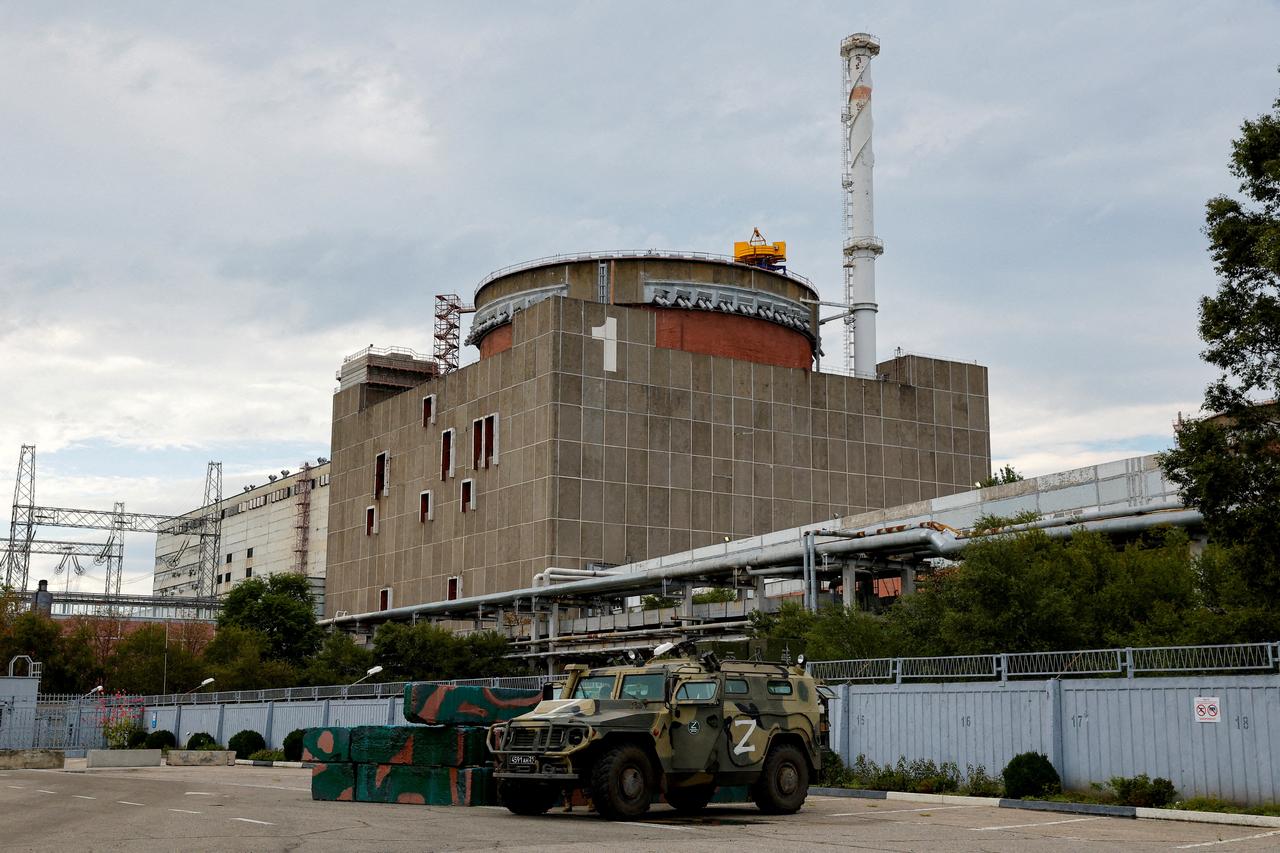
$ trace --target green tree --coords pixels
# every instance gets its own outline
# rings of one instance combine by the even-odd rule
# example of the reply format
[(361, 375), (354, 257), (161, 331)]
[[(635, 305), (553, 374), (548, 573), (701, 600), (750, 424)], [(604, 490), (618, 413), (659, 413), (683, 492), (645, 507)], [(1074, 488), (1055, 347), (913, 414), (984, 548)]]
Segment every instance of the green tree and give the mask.
[(215, 679), (214, 690), (251, 690), (294, 685), (298, 683), (298, 673), (288, 662), (270, 658), (270, 641), (265, 633), (251, 629), (231, 625), (221, 627), (202, 655), (203, 670)]
[(1025, 478), (1013, 468), (1011, 464), (1007, 464), (991, 475), (979, 481), (978, 486), (982, 488), (986, 488), (998, 485), (1022, 481)]
[(1223, 553), (1240, 560), (1241, 578), (1265, 612), (1246, 619), (1260, 632), (1251, 639), (1272, 639), (1280, 628), (1280, 528), (1274, 521), (1280, 514), (1280, 413), (1275, 402), (1280, 396), (1280, 98), (1273, 103), (1273, 112), (1243, 123), (1240, 137), (1234, 141), (1230, 166), (1244, 200), (1219, 195), (1206, 203), (1206, 232), (1219, 281), (1216, 293), (1201, 300), (1199, 332), (1206, 345), (1202, 357), (1221, 372), (1205, 391), (1204, 417), (1185, 421), (1176, 427), (1176, 446), (1162, 457), (1162, 466), (1180, 488), (1187, 503), (1201, 510), (1210, 539), (1230, 550)]
[(280, 573), (264, 579), (256, 578), (248, 579), (235, 586), (225, 599), (218, 621), (219, 629), (233, 627), (260, 632), (265, 638), (267, 645), (263, 652), (264, 658), (299, 665), (319, 648), (323, 635), (315, 616), (308, 578), (292, 573)]
[(0, 637), (0, 662), (6, 664), (14, 655), (26, 655), (43, 664), (43, 673), (40, 686), (42, 693), (70, 693), (85, 692), (100, 682), (101, 673), (94, 659), (87, 634), (79, 627), (66, 636), (58, 623), (38, 613), (26, 612), (13, 618), (7, 635)]
[(148, 695), (169, 692), (183, 692), (199, 682), (205, 675), (200, 660), (180, 642), (169, 641), (164, 625), (147, 625), (136, 630), (117, 642), (108, 657), (105, 684), (109, 691)]
[[(301, 674), (302, 683), (309, 685), (326, 685), (350, 683), (364, 676), (374, 663), (373, 651), (356, 644), (351, 636), (341, 631), (333, 631), (325, 636), (324, 642), (317, 653), (308, 660)], [(375, 676), (372, 680), (380, 680)]]
[(374, 638), (374, 659), (385, 668), (382, 677), (388, 680), (440, 680), (508, 675), (523, 669), (504, 657), (511, 651), (507, 639), (496, 632), (477, 632), (464, 636), (427, 622), (410, 625), (388, 622), (379, 627)]
[(731, 587), (712, 587), (696, 593), (693, 596), (693, 604), (724, 603), (732, 602), (737, 600), (737, 591)]

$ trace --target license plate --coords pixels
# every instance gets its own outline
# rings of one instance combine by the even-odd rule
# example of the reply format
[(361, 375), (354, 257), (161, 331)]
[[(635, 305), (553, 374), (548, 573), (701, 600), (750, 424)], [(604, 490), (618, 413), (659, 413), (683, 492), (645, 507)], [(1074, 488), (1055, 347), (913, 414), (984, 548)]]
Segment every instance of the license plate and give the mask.
[(509, 763), (513, 766), (525, 766), (530, 767), (536, 765), (536, 760), (534, 756), (526, 755), (513, 755), (509, 757)]

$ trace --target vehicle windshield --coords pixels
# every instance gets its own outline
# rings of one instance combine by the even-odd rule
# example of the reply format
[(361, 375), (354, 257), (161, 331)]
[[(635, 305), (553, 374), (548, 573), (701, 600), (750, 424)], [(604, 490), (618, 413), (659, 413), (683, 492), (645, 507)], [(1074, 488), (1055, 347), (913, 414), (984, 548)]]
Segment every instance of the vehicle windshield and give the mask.
[(664, 697), (664, 684), (665, 676), (661, 673), (650, 673), (646, 674), (628, 675), (624, 677), (620, 693), (620, 697), (646, 701), (661, 701)]
[(676, 701), (705, 701), (714, 700), (716, 696), (716, 683), (711, 681), (699, 681), (695, 682), (686, 682), (681, 685), (676, 695)]
[(590, 676), (582, 678), (576, 686), (572, 698), (577, 699), (595, 699), (611, 697), (616, 678), (615, 674), (604, 676)]

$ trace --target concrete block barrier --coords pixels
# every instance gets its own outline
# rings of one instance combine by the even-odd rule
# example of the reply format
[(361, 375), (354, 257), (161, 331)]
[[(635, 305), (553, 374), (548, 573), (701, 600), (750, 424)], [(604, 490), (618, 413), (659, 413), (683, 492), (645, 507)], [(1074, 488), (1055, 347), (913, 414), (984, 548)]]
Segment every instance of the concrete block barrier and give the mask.
[(162, 749), (121, 749), (119, 750), (88, 750), (86, 767), (90, 769), (105, 768), (157, 767), (162, 764)]

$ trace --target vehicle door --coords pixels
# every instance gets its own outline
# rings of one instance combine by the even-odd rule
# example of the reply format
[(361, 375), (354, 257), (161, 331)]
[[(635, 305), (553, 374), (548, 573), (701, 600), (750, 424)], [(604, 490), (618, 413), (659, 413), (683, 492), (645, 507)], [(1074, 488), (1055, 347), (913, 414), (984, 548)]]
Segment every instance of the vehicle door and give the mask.
[(765, 679), (760, 677), (738, 677), (727, 675), (725, 681), (724, 708), (723, 714), (725, 730), (724, 743), (727, 761), (722, 763), (724, 768), (754, 769), (763, 761), (776, 718), (770, 707), (771, 703)]
[(722, 677), (718, 674), (707, 674), (677, 682), (671, 701), (671, 717), (672, 769), (679, 771), (697, 771), (707, 769), (716, 746), (723, 734)]

